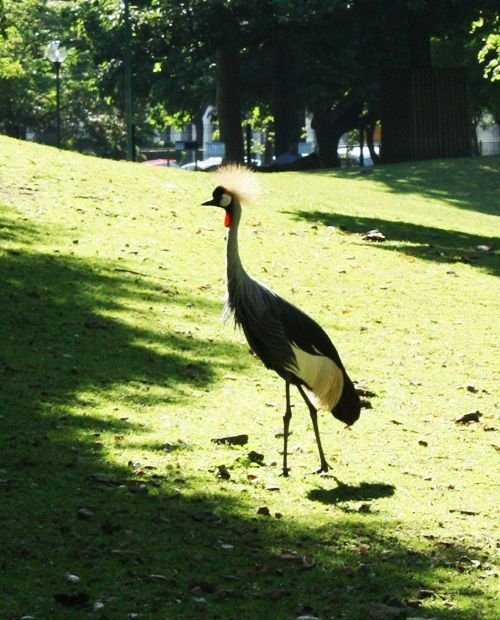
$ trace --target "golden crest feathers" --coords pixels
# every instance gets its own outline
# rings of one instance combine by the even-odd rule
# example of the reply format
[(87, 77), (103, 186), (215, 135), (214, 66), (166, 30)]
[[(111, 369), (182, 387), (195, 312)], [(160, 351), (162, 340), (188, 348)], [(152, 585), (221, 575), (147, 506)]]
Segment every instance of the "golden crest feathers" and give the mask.
[(261, 191), (261, 188), (256, 174), (251, 170), (244, 166), (236, 164), (229, 164), (219, 168), (215, 173), (214, 177), (216, 185), (223, 187), (238, 199), (240, 203), (249, 204), (256, 201)]

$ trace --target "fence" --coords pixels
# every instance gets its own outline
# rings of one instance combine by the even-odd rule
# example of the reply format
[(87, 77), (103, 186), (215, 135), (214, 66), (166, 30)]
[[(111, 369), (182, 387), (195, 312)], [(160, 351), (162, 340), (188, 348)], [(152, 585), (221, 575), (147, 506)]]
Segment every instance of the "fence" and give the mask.
[(465, 71), (458, 69), (417, 69), (407, 72), (399, 71), (389, 73), (384, 80), (382, 110), (382, 158), (386, 163), (446, 157), (466, 156), (471, 154), (470, 123), (467, 107), (467, 95)]

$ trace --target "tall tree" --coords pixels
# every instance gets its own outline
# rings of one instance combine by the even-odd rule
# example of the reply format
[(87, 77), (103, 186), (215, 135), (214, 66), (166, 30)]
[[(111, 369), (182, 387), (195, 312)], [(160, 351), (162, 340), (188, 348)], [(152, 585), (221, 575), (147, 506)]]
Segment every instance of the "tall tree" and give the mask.
[[(306, 107), (313, 111), (323, 165), (338, 165), (337, 142), (343, 131), (357, 127), (361, 119), (372, 126), (380, 114), (378, 109), (383, 72), (390, 68), (407, 68), (445, 59), (445, 47), (458, 49), (460, 40), (474, 81), (473, 98), (491, 105), (496, 74), (495, 27), (499, 15), (492, 0), (368, 0), (254, 0), (131, 0), (133, 77), (137, 128), (153, 125), (160, 128), (175, 116), (181, 121), (197, 118), (207, 102), (213, 101), (218, 86), (219, 122), (230, 160), (242, 159), (241, 119), (257, 106), (273, 113), (277, 153), (298, 137), (301, 115)], [(105, 153), (120, 156), (123, 146), (123, 13), (117, 0), (23, 0), (0, 0), (0, 14), (0, 129), (15, 133), (21, 124), (47, 128), (53, 125), (55, 105), (54, 76), (49, 62), (43, 58), (43, 49), (50, 39), (59, 38), (73, 50), (64, 65), (63, 134), (66, 145), (84, 148), (103, 140), (108, 146)], [(480, 54), (489, 79), (483, 79), (476, 55)], [(472, 36), (469, 29), (475, 19), (476, 25)]]
[(216, 103), (221, 137), (225, 145), (225, 154), (224, 159), (226, 163), (243, 163), (243, 143), (241, 117), (240, 90), (240, 73), (239, 50), (233, 46), (224, 46), (216, 49), (217, 83)]

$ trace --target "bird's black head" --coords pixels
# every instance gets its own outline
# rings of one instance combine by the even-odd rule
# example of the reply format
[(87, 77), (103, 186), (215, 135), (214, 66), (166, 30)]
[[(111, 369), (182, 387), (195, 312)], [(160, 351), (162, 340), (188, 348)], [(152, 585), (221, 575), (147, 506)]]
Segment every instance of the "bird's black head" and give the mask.
[(359, 396), (350, 378), (346, 375), (344, 378), (344, 387), (339, 401), (332, 411), (333, 416), (339, 420), (350, 426), (359, 418), (360, 414), (361, 404)]
[(212, 195), (212, 199), (202, 203), (202, 205), (206, 205), (217, 206), (226, 209), (231, 205), (233, 198), (231, 193), (222, 186), (217, 186), (214, 190)]
[(226, 213), (224, 224), (228, 229), (231, 225), (231, 215), (233, 203), (233, 197), (231, 193), (222, 186), (217, 186), (214, 190), (212, 195), (212, 199), (201, 204), (206, 205), (217, 206), (225, 209)]

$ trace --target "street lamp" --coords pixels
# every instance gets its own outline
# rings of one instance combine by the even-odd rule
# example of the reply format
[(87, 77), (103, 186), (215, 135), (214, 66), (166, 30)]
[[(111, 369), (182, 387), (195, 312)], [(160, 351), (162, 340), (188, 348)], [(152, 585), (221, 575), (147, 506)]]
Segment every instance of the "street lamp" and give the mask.
[(135, 161), (134, 144), (133, 109), (132, 80), (131, 43), (131, 31), (130, 8), (129, 0), (124, 0), (124, 79), (125, 87), (125, 112), (126, 118), (127, 140), (126, 154), (128, 161)]
[(60, 47), (60, 40), (54, 40), (47, 45), (46, 52), (46, 57), (53, 63), (56, 74), (56, 102), (57, 120), (56, 143), (58, 149), (61, 145), (61, 126), (60, 103), (60, 69), (62, 64), (67, 57), (68, 51), (65, 47)]

